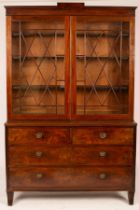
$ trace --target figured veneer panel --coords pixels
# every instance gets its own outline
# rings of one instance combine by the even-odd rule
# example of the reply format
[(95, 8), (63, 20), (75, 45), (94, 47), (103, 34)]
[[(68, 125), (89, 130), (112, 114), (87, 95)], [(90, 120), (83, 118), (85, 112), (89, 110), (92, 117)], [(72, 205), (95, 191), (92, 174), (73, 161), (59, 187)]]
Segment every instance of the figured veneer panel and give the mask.
[[(87, 128), (73, 128), (72, 133), (72, 140), (73, 144), (102, 144), (111, 145), (109, 144), (116, 145), (132, 145), (133, 143), (134, 133), (134, 129), (132, 128), (125, 128), (119, 127), (121, 128), (109, 127), (92, 127), (94, 128), (89, 127)], [(104, 139), (103, 136), (101, 138), (101, 134), (103, 134), (104, 132)]]
[[(29, 147), (24, 146), (20, 147), (16, 146), (12, 147), (9, 148), (9, 164), (11, 166), (17, 166), (22, 167), (23, 165), (26, 166), (36, 166), (57, 165), (61, 165), (70, 164), (71, 156), (71, 151), (69, 147), (51, 147), (39, 146), (33, 145), (31, 148)], [(11, 157), (13, 158), (10, 159), (10, 156)]]
[(131, 147), (127, 146), (116, 146), (118, 147), (114, 148), (111, 146), (104, 146), (84, 147), (82, 146), (78, 147), (74, 146), (62, 147), (49, 147), (37, 146), (35, 145), (30, 148), (31, 147), (21, 146), (23, 147), (17, 146), (9, 147), (8, 158), (9, 156), (9, 166), (12, 167), (16, 166), (20, 167), (25, 166), (49, 166), (68, 165), (83, 165), (102, 166), (106, 165), (108, 166), (112, 165), (116, 166), (121, 165), (126, 165), (131, 166), (133, 161), (133, 150)]
[(41, 145), (56, 145), (69, 144), (70, 142), (69, 133), (69, 129), (65, 128), (58, 128), (36, 127), (31, 127), (29, 128), (21, 127), (19, 128), (9, 128), (8, 131), (8, 141), (9, 145), (14, 145), (12, 144), (18, 145), (22, 145), (26, 144), (30, 145), (34, 144)]
[(103, 189), (107, 190), (114, 189), (126, 189), (130, 188), (131, 182), (131, 168), (129, 167), (107, 167), (109, 168), (103, 167), (66, 167), (68, 168), (60, 167), (54, 167), (44, 168), (38, 167), (40, 168), (34, 167), (35, 168), (29, 167), (31, 168), (10, 168), (10, 173), (9, 171), (10, 177), (9, 182), (11, 190), (12, 189), (18, 189), (22, 188), (26, 189), (35, 189), (39, 190), (40, 189), (44, 189), (46, 190), (50, 188), (55, 189), (57, 188), (62, 189), (62, 188), (67, 189), (74, 189), (78, 190), (87, 189), (98, 189), (96, 190)]
[(133, 150), (131, 147), (123, 146), (116, 146), (115, 148), (111, 146), (104, 146), (100, 145), (102, 146), (84, 147), (73, 147), (72, 152), (72, 162), (75, 164), (93, 165), (96, 166), (109, 166), (126, 165), (130, 165), (131, 167), (133, 160)]

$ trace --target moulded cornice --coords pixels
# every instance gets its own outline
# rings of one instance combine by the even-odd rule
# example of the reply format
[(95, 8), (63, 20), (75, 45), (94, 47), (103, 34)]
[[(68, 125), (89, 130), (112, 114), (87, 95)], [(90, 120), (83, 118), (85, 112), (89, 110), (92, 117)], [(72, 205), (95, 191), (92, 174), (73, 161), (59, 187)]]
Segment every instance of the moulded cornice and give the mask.
[(0, 0), (0, 4), (1, 6), (12, 5), (57, 5), (57, 2), (84, 2), (86, 6), (87, 5), (90, 6), (96, 5), (94, 6), (138, 6), (139, 4), (139, 0), (112, 0), (114, 1), (108, 0), (56, 0), (58, 1), (54, 0), (39, 0), (41, 1), (35, 0)]

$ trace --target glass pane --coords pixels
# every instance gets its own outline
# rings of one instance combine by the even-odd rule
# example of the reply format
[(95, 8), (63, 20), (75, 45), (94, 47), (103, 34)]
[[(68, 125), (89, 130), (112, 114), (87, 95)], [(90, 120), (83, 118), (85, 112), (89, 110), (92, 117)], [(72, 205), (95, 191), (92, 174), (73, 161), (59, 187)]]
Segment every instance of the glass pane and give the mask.
[(65, 30), (64, 17), (60, 18), (55, 18), (55, 21), (52, 17), (48, 17), (46, 21), (21, 21), (13, 22), (12, 27), (12, 40), (13, 44), (12, 55), (12, 78), (13, 82), (12, 86), (13, 96), (13, 112), (21, 114), (23, 113), (28, 114), (65, 114)]
[(124, 114), (128, 113), (128, 106), (129, 84), (129, 22), (94, 22), (90, 17), (86, 18), (82, 17), (77, 17), (76, 44), (76, 62), (77, 82), (76, 80), (77, 88), (77, 99), (76, 103), (77, 105), (76, 110), (77, 114), (83, 115), (106, 114)]

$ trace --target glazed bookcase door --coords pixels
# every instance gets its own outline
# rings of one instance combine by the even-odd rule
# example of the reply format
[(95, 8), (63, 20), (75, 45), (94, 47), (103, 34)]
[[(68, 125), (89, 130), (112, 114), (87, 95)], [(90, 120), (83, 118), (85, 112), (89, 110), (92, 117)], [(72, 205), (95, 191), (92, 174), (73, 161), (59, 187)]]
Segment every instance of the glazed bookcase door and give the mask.
[(129, 33), (130, 29), (130, 24), (128, 20), (116, 20), (112, 21), (111, 18), (103, 21), (96, 18), (87, 16), (87, 17), (80, 16), (78, 17), (74, 17), (72, 21), (73, 25), (73, 30), (72, 30), (74, 46), (73, 52), (74, 56), (73, 61), (73, 76), (74, 74), (73, 83), (73, 98), (74, 98), (72, 110), (75, 118), (110, 118), (125, 118), (129, 116), (131, 111), (130, 102), (130, 86), (133, 82), (129, 81), (130, 65), (130, 52), (129, 43), (131, 39), (132, 34)]
[(21, 19), (15, 18), (11, 22), (11, 27), (12, 35), (11, 33), (12, 45), (11, 55), (12, 59), (12, 65), (11, 69), (12, 73), (12, 91), (11, 95), (12, 99), (11, 105), (12, 115), (15, 118), (43, 118), (47, 119), (60, 118), (67, 118), (68, 114), (68, 96), (69, 92), (68, 88), (69, 78), (68, 62), (69, 56), (66, 47), (68, 43), (69, 30), (68, 23), (68, 17), (55, 17), (47, 16), (46, 18), (44, 17), (36, 19), (37, 18), (30, 18), (24, 17)]

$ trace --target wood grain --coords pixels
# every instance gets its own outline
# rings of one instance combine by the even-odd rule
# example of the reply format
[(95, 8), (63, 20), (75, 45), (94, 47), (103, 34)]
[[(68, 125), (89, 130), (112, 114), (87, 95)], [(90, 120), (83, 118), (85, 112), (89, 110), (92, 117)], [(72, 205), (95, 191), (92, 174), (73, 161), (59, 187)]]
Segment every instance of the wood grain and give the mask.
[[(92, 189), (92, 190), (97, 188), (99, 190), (107, 188), (108, 189), (128, 189), (130, 188), (131, 180), (130, 175), (131, 177), (131, 168), (129, 167), (116, 168), (114, 167), (109, 168), (101, 167), (75, 167), (61, 168), (63, 167), (56, 168), (50, 167), (52, 168), (36, 168), (38, 167), (33, 168), (29, 167), (31, 168), (10, 168), (10, 189), (18, 188), (22, 186), (23, 186), (23, 188), (37, 189), (37, 190), (45, 188), (46, 190), (50, 188), (54, 188), (53, 189), (57, 188), (62, 189), (60, 188), (75, 189)], [(101, 173), (106, 173), (107, 175), (106, 179), (100, 179), (100, 174), (103, 174)], [(41, 174), (42, 176), (41, 178), (37, 178), (37, 174)]]
[[(8, 129), (8, 139), (9, 145), (15, 145), (13, 144), (22, 145), (28, 144), (29, 145), (35, 144), (39, 146), (39, 145), (43, 145), (44, 146), (48, 144), (53, 145), (57, 145), (68, 144), (70, 143), (69, 130), (70, 129), (62, 128), (56, 128), (38, 127), (32, 127), (32, 128), (25, 129), (27, 128), (14, 128)], [(40, 132), (42, 136), (39, 138), (38, 139), (36, 135)]]
[[(123, 144), (129, 145), (133, 145), (133, 134), (134, 130), (129, 128), (117, 128), (111, 127), (113, 128), (101, 127), (97, 127), (93, 128), (89, 127), (90, 128), (73, 128), (72, 133), (72, 140), (73, 144), (94, 144), (117, 145), (125, 145)], [(105, 135), (107, 136), (103, 139), (100, 138), (100, 134), (103, 133), (107, 134)]]
[(8, 151), (9, 165), (10, 167), (19, 166), (17, 167), (28, 166), (55, 166), (62, 165), (66, 166), (71, 165), (82, 165), (103, 166), (109, 166), (126, 165), (131, 166), (133, 161), (133, 151), (131, 147), (125, 146), (121, 147), (119, 146), (115, 147), (109, 146), (100, 146), (86, 147), (82, 146), (78, 147), (72, 146), (71, 148), (70, 146), (66, 147), (65, 146), (61, 147), (46, 146), (48, 147), (39, 146), (35, 145), (31, 148), (27, 147), (27, 145), (20, 147), (22, 146), (17, 146), (9, 147)]

